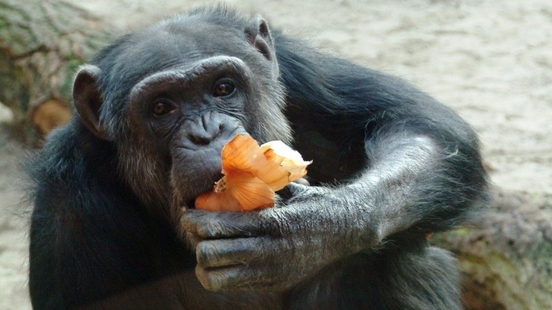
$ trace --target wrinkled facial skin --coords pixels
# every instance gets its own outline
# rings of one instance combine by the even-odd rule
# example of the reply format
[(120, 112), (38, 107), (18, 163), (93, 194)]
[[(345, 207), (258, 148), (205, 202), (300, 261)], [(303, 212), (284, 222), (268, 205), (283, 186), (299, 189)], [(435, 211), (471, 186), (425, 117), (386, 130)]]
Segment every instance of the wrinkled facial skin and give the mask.
[[(213, 185), (221, 176), (221, 147), (238, 133), (248, 133), (259, 142), (282, 140), (289, 143), (291, 134), (288, 123), (282, 111), (284, 90), (278, 81), (278, 74), (271, 70), (277, 69), (274, 58), (269, 59), (249, 45), (249, 55), (237, 57), (229, 55), (218, 55), (189, 62), (181, 62), (142, 78), (130, 89), (127, 121), (127, 126), (119, 130), (115, 135), (120, 137), (118, 144), (122, 173), (143, 202), (157, 212), (162, 209), (165, 216), (178, 216), (180, 207), (193, 207), (193, 201), (198, 195), (211, 189)], [(172, 211), (168, 213), (167, 205), (172, 206)], [(241, 45), (240, 54), (245, 49)]]
[(180, 201), (185, 203), (210, 188), (220, 176), (221, 167), (220, 156), (222, 146), (237, 134), (246, 132), (248, 125), (244, 109), (249, 98), (254, 97), (252, 88), (251, 73), (247, 66), (238, 58), (222, 56), (217, 56), (194, 63), (190, 68), (180, 68), (155, 74), (143, 80), (134, 87), (130, 96), (132, 118), (136, 123), (136, 127), (145, 129), (136, 138), (147, 136), (154, 144), (152, 153), (148, 157), (164, 155), (167, 160), (171, 184)]

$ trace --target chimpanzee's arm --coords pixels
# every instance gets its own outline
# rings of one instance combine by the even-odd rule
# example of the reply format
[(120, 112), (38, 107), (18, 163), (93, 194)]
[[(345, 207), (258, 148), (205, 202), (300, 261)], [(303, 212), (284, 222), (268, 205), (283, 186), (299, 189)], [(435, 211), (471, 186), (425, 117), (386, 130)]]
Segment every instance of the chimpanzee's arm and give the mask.
[(478, 157), (469, 158), (470, 149), (464, 150), (459, 147), (452, 150), (444, 147), (444, 143), (428, 135), (406, 131), (398, 127), (388, 129), (366, 141), (367, 156), (371, 159), (371, 163), (358, 180), (347, 185), (334, 187), (308, 187), (295, 184), (290, 185), (293, 196), (284, 207), (268, 209), (258, 212), (232, 213), (212, 213), (195, 210), (187, 210), (183, 218), (183, 224), (197, 244), (198, 265), (196, 272), (204, 286), (213, 290), (264, 288), (278, 289), (289, 287), (311, 276), (322, 268), (344, 257), (380, 245), (388, 236), (407, 231), (411, 234), (418, 234), (422, 239), (428, 232), (442, 230), (462, 222), (472, 207), (479, 203), (484, 191), (484, 175), (479, 169)]
[[(342, 183), (334, 186), (302, 186), (295, 184), (289, 186), (292, 196), (284, 206), (255, 212), (233, 213), (212, 213), (189, 209), (182, 218), (189, 237), (195, 244), (198, 263), (196, 274), (204, 286), (212, 290), (257, 289), (283, 289), (310, 278), (324, 267), (353, 254), (379, 247), (389, 238), (424, 238), (430, 232), (441, 231), (463, 223), (486, 198), (486, 176), (481, 164), (476, 135), (469, 126), (452, 111), (401, 80), (330, 56), (319, 54), (299, 42), (283, 37), (276, 33), (275, 41), (281, 77), (287, 92), (287, 115), (296, 134), (295, 148), (313, 155), (324, 154), (317, 158), (306, 157), (315, 161), (310, 169), (316, 175), (336, 176), (341, 174), (338, 166), (355, 167), (352, 174), (339, 177)], [(306, 133), (314, 133), (317, 141), (301, 135)]]

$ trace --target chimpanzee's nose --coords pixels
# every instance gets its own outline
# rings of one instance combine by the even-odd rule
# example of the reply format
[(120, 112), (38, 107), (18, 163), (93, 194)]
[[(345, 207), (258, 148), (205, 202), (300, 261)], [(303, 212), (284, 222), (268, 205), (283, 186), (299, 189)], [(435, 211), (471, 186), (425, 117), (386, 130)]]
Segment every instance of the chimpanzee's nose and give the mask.
[(193, 143), (197, 145), (208, 145), (214, 140), (223, 132), (225, 127), (223, 119), (219, 118), (217, 113), (208, 112), (204, 114), (193, 124), (192, 123), (188, 132), (188, 139)]

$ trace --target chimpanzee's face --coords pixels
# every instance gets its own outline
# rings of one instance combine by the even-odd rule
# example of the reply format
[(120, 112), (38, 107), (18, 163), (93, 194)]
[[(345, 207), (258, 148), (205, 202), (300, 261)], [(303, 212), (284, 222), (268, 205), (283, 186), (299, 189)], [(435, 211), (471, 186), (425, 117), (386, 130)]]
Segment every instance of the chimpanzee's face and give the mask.
[[(252, 131), (247, 116), (246, 108), (250, 99), (259, 97), (253, 78), (253, 74), (247, 65), (238, 58), (226, 56), (212, 56), (184, 66), (162, 71), (146, 77), (133, 87), (129, 99), (130, 132), (136, 144), (144, 140), (149, 141), (148, 149), (140, 151), (150, 153), (147, 157), (162, 160), (168, 164), (166, 168), (171, 177), (172, 186), (180, 192), (181, 198), (187, 201), (212, 187), (213, 182), (220, 178), (221, 166), (220, 157), (222, 146), (237, 134)], [(265, 138), (255, 132), (249, 132), (259, 139)]]
[(210, 188), (221, 175), (221, 163), (220, 158), (222, 146), (239, 133), (248, 133), (260, 142), (272, 140), (288, 140), (291, 135), (288, 123), (283, 113), (283, 89), (278, 80), (276, 58), (259, 51), (244, 32), (209, 24), (189, 24), (177, 22), (166, 22), (157, 28), (126, 38), (110, 68), (99, 73), (104, 86), (102, 113), (106, 115), (120, 115), (117, 130), (112, 125), (110, 138), (117, 146), (122, 173), (139, 197), (148, 204), (192, 205), (193, 199)]

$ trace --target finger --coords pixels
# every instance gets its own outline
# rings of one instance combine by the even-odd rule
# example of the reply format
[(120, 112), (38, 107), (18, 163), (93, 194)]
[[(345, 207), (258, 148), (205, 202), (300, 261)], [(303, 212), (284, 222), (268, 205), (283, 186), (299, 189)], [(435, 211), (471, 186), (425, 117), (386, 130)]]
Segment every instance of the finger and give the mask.
[(241, 238), (237, 239), (228, 239), (206, 240), (200, 242), (196, 248), (196, 255), (198, 266), (206, 268), (229, 266), (239, 264), (247, 265), (256, 262), (263, 255), (262, 238)]
[(297, 203), (305, 201), (312, 201), (323, 198), (324, 196), (328, 195), (328, 188), (323, 187), (319, 186), (308, 186), (300, 184), (295, 183), (291, 183), (286, 186), (289, 192), (290, 196), (288, 203), (289, 204)]
[(252, 268), (242, 265), (234, 265), (234, 266), (215, 268), (204, 268), (197, 266), (196, 269), (196, 275), (201, 284), (208, 290), (213, 291), (228, 291), (251, 290), (258, 290), (269, 286), (269, 282), (259, 269)]
[(287, 190), (290, 192), (291, 196), (295, 196), (299, 195), (307, 190), (309, 187), (305, 185), (298, 183), (292, 182), (286, 186)]
[(258, 235), (262, 230), (263, 220), (256, 211), (242, 212), (210, 212), (199, 210), (187, 210), (181, 218), (184, 229), (206, 239), (212, 238), (231, 237), (244, 237)]
[(281, 202), (285, 202), (290, 199), (297, 195), (298, 193), (302, 191), (301, 186), (301, 184), (296, 182), (297, 180), (287, 185), (283, 188), (280, 190), (276, 192), (278, 196), (281, 200)]
[(180, 219), (182, 225), (185, 230), (190, 232), (194, 232), (198, 229), (196, 224), (201, 218), (209, 216), (210, 212), (202, 210), (188, 209), (182, 214), (182, 215)]
[(194, 234), (190, 232), (186, 232), (186, 239), (187, 243), (190, 247), (192, 249), (195, 251), (196, 248), (199, 243), (205, 239), (201, 238), (195, 234)]

